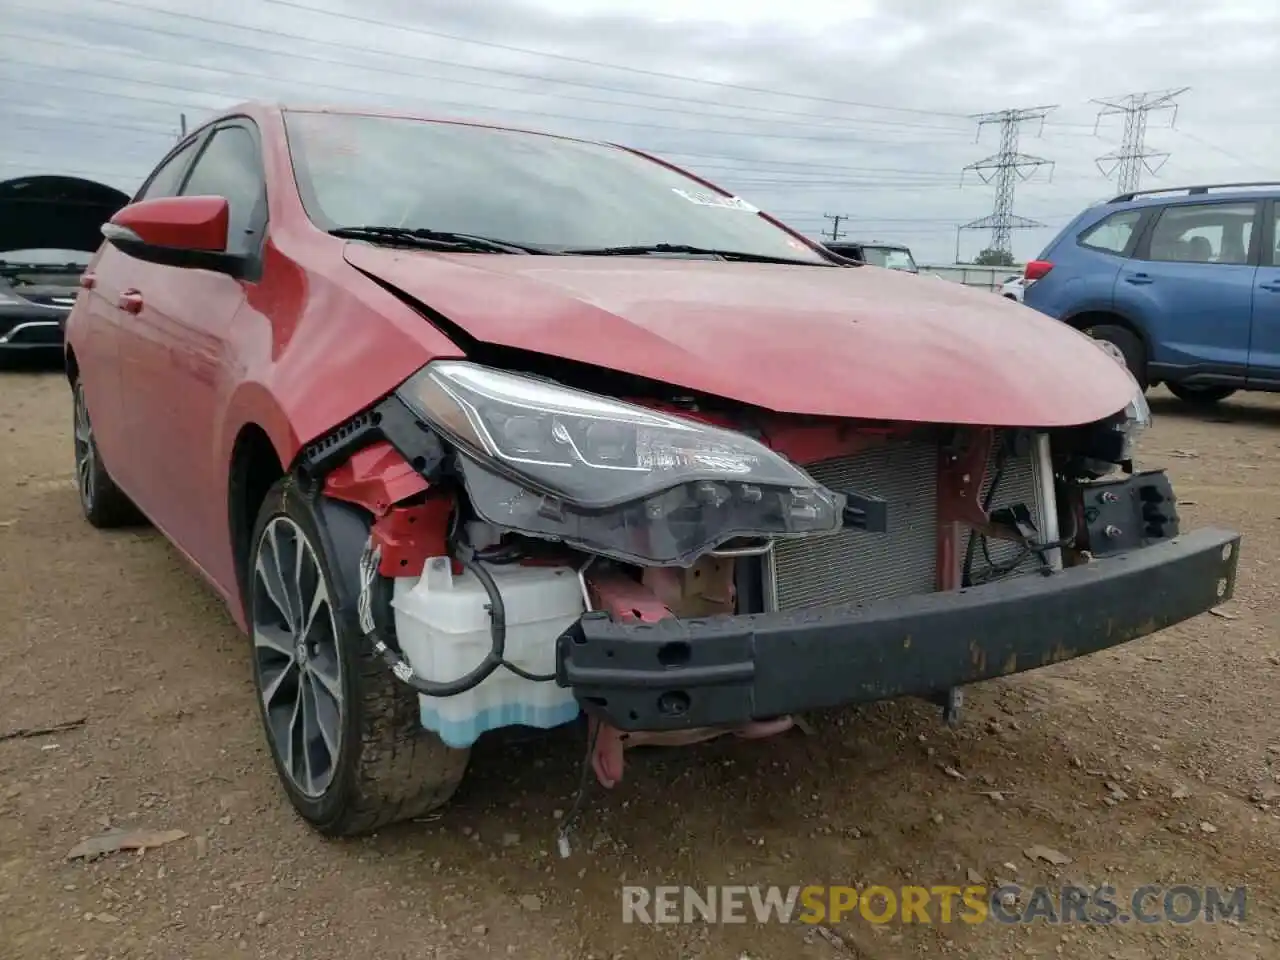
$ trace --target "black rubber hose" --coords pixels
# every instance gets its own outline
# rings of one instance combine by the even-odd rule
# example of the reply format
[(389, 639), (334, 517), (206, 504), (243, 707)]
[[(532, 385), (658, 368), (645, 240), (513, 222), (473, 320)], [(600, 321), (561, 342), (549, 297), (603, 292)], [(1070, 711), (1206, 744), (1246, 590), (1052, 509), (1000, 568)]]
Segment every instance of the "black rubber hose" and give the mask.
[[(991, 485), (983, 498), (982, 509), (984, 514), (989, 514), (992, 503), (1003, 474), (1007, 450), (1003, 436), (1002, 438)], [(972, 587), (972, 564), (974, 555), (975, 541), (982, 535), (973, 530), (970, 530), (962, 572), (961, 587)], [(984, 552), (986, 551), (985, 536), (983, 539)]]

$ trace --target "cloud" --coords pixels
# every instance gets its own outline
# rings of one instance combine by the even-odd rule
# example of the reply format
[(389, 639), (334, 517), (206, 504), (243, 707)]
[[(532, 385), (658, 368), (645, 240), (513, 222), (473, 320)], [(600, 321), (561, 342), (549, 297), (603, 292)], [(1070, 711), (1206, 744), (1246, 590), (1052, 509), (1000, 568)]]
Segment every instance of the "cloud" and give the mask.
[[(1011, 107), (1058, 105), (1042, 126), (1027, 123), (1021, 132), (1021, 150), (1055, 161), (1051, 183), (1044, 170), (1017, 188), (1015, 211), (1049, 227), (1015, 232), (1015, 253), (1030, 257), (1083, 205), (1115, 192), (1093, 162), (1120, 141), (1120, 117), (1104, 118), (1095, 136), (1096, 98), (1180, 86), (1176, 128), (1166, 128), (1173, 113), (1152, 114), (1147, 144), (1171, 155), (1150, 184), (1263, 178), (1280, 144), (1273, 120), (1279, 99), (1272, 81), (1280, 14), (1273, 0), (1247, 0), (1173, 9), (1134, 0), (1046, 0), (1037, 4), (983, 0), (948, 7), (933, 0), (790, 0), (784, 5), (735, 0), (432, 0), (272, 0), (216, 8), (189, 0), (61, 0), (55, 10), (34, 0), (0, 0), (6, 30), (0, 41), (0, 178), (39, 171), (75, 173), (134, 188), (172, 141), (184, 112), (191, 123), (238, 100), (363, 103), (490, 120), (637, 145), (660, 153), (747, 197), (812, 235), (829, 226), (825, 213), (850, 215), (849, 234), (909, 242), (923, 261), (950, 262), (958, 225), (990, 213), (993, 190), (960, 169), (998, 149), (998, 129), (978, 129), (968, 115)], [(969, 256), (986, 243), (985, 234), (964, 234), (961, 248)]]

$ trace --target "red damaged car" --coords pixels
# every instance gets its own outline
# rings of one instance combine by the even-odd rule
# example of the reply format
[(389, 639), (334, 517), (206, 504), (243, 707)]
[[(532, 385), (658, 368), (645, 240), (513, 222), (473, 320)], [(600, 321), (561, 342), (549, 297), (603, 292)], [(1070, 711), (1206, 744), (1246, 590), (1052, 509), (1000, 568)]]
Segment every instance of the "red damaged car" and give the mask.
[(800, 712), (905, 695), (934, 698), (956, 722), (962, 686), (1109, 648), (1202, 613), (1233, 593), (1240, 535), (1225, 529), (1180, 532), (1174, 494), (1163, 471), (1135, 471), (1130, 452), (1150, 413), (1124, 364), (1066, 325), (990, 295), (836, 258), (747, 203), (656, 158), (622, 147), (508, 129), (383, 114), (245, 105), (192, 132), (165, 157), (130, 204), (110, 218), (66, 329), (66, 365), (74, 393), (75, 459), (83, 510), (95, 527), (152, 521), (223, 597), (248, 636), (265, 734), (291, 803), (320, 832), (351, 835), (420, 814), (449, 800), (482, 733), (514, 724), (547, 729), (586, 717), (588, 761), (606, 786), (620, 780), (627, 745), (777, 734)]

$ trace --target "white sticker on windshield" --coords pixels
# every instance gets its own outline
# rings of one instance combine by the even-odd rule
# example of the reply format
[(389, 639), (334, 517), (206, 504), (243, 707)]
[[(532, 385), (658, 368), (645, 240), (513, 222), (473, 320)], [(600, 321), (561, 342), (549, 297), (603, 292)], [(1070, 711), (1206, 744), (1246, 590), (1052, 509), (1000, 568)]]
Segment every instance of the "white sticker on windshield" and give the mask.
[(690, 202), (699, 205), (738, 210), (745, 212), (758, 213), (760, 209), (738, 197), (723, 196), (719, 194), (687, 190), (680, 188), (672, 188), (674, 192)]

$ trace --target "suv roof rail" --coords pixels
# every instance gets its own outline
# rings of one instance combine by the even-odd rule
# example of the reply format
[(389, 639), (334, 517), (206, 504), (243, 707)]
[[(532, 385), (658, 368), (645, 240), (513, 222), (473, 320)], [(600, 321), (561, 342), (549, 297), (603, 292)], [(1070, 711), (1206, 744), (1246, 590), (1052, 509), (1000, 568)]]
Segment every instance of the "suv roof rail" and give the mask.
[(1207, 194), (1210, 190), (1232, 190), (1250, 188), (1269, 187), (1280, 188), (1280, 181), (1254, 181), (1243, 182), (1155, 188), (1128, 192), (1116, 196), (1107, 203), (1117, 203), (1128, 202), (1143, 196), (1151, 196), (1159, 194), (1185, 192), (1187, 196)]

